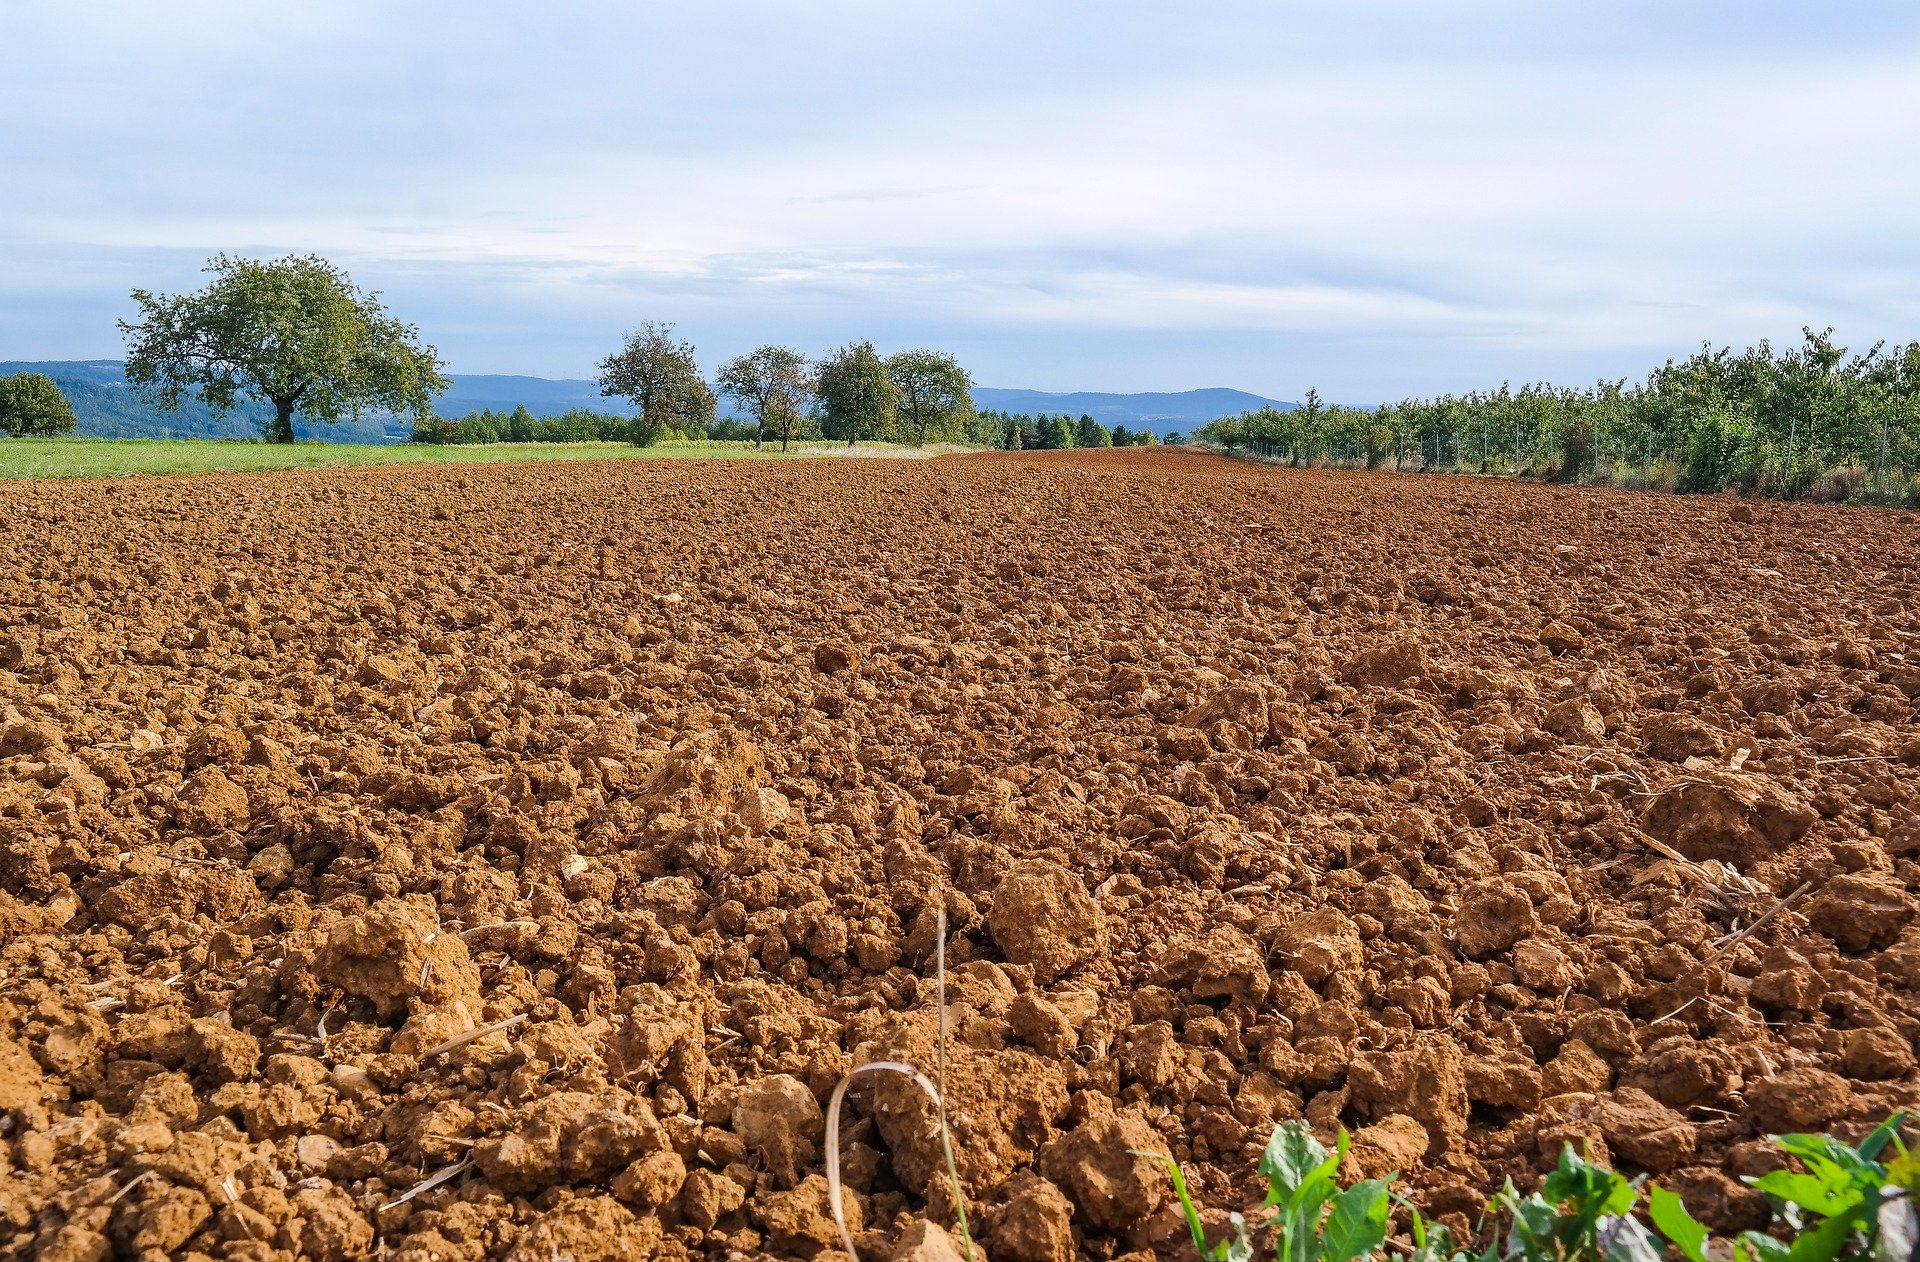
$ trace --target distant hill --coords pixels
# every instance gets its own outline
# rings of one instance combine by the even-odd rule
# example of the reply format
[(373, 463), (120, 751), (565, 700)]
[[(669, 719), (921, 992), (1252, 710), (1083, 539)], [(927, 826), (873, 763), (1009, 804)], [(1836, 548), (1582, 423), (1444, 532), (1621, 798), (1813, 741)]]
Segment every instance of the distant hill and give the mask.
[[(178, 412), (165, 413), (145, 402), (126, 383), (120, 361), (0, 362), (0, 373), (39, 372), (53, 378), (74, 406), (82, 436), (113, 438), (143, 437), (258, 438), (271, 411), (263, 404), (244, 402), (220, 417), (198, 402), (187, 401)], [(981, 387), (973, 391), (976, 407), (1017, 413), (1088, 414), (1110, 428), (1120, 424), (1156, 432), (1188, 431), (1217, 417), (1268, 406), (1286, 409), (1296, 406), (1234, 389), (1214, 388), (1172, 393), (1061, 393)], [(441, 416), (458, 417), (477, 410), (509, 411), (522, 404), (539, 417), (555, 416), (574, 408), (629, 414), (634, 410), (626, 401), (602, 396), (596, 381), (509, 375), (454, 374), (435, 406)], [(372, 416), (331, 426), (296, 425), (297, 437), (346, 442), (381, 443), (404, 441), (409, 427), (404, 418)], [(722, 400), (722, 414), (738, 412)]]
[[(187, 400), (177, 412), (165, 412), (144, 401), (126, 382), (121, 361), (0, 362), (0, 373), (37, 372), (53, 378), (74, 407), (81, 436), (108, 438), (259, 438), (272, 408), (246, 400), (219, 417), (198, 401)], [(450, 375), (450, 388), (435, 401), (438, 414), (455, 418), (477, 410), (511, 411), (522, 403), (537, 416), (555, 416), (574, 408), (628, 414), (633, 410), (624, 400), (604, 398), (595, 382), (506, 375)], [(380, 444), (405, 441), (411, 424), (405, 419), (381, 414), (319, 427), (296, 421), (296, 436), (303, 439)]]
[(1109, 428), (1123, 423), (1132, 429), (1147, 428), (1161, 435), (1174, 431), (1187, 432), (1217, 418), (1267, 406), (1291, 411), (1297, 405), (1227, 388), (1204, 388), (1175, 393), (1143, 393), (1125, 394), (1086, 392), (1057, 393), (980, 387), (972, 391), (976, 407), (1024, 414), (1067, 414), (1076, 418), (1085, 413)]
[[(245, 439), (261, 437), (273, 410), (267, 405), (246, 400), (219, 416), (197, 400), (184, 400), (179, 411), (165, 412), (144, 401), (126, 382), (121, 361), (0, 362), (0, 374), (35, 372), (51, 377), (67, 397), (77, 417), (79, 436), (105, 438), (166, 438)], [(304, 441), (310, 439), (377, 444), (404, 441), (410, 426), (395, 417), (371, 417), (316, 427), (296, 420), (296, 437)]]

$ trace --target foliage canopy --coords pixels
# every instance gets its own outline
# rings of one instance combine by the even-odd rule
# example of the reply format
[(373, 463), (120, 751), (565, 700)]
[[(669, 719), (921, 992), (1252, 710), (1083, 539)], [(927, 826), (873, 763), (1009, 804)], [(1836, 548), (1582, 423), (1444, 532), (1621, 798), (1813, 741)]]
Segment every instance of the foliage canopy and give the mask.
[(755, 444), (757, 449), (769, 435), (779, 437), (784, 451), (798, 435), (814, 388), (804, 356), (790, 348), (768, 345), (724, 364), (717, 379), (723, 390), (750, 406), (756, 418)]
[(714, 420), (717, 398), (700, 375), (691, 343), (673, 338), (673, 326), (649, 322), (630, 335), (622, 349), (603, 361), (598, 381), (604, 395), (626, 397), (641, 410), (630, 432), (635, 445), (649, 445), (670, 431), (701, 431)]
[(962, 425), (973, 412), (970, 377), (951, 354), (922, 349), (897, 353), (886, 361), (887, 372), (900, 395), (900, 413), (914, 442), (925, 443), (931, 431)]
[(1216, 420), (1195, 434), (1200, 441), (1297, 465), (1338, 464), (1521, 474), (1575, 481), (1597, 478), (1699, 492), (1733, 489), (1792, 498), (1813, 493), (1837, 497), (1849, 487), (1870, 487), (1874, 498), (1920, 500), (1920, 343), (1850, 354), (1825, 331), (1804, 330), (1801, 345), (1779, 350), (1764, 341), (1742, 353), (1709, 346), (1682, 361), (1669, 360), (1638, 383), (1605, 380), (1582, 390), (1535, 383), (1365, 408), (1318, 405), (1317, 392), (1295, 410), (1266, 408)]
[(889, 374), (886, 362), (880, 357), (871, 342), (848, 345), (815, 365), (816, 390), (825, 436), (837, 439), (845, 438), (850, 448), (859, 438), (880, 439), (890, 435), (897, 421), (902, 393)]

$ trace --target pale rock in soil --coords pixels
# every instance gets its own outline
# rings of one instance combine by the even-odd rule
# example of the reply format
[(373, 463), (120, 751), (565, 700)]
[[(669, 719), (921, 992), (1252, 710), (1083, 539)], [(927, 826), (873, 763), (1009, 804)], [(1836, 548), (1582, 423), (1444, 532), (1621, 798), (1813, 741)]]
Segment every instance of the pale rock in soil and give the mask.
[(734, 1104), (732, 1126), (748, 1149), (755, 1154), (781, 1187), (793, 1187), (799, 1180), (802, 1172), (818, 1161), (824, 1120), (820, 1104), (806, 1085), (790, 1075), (774, 1074), (751, 1083), (744, 1087)]

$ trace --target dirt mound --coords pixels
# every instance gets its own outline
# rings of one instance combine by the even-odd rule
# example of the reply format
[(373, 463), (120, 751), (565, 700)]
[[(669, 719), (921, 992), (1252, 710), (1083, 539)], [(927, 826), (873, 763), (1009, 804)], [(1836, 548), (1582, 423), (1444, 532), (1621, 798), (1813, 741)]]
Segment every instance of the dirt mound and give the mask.
[[(1722, 1225), (1753, 1217), (1744, 1172), (1766, 1130), (1863, 1127), (1920, 1099), (1920, 737), (1920, 528), (1910, 518), (1807, 507), (1738, 525), (1714, 502), (1511, 483), (1268, 470), (1176, 452), (1127, 451), (911, 462), (567, 464), (9, 486), (0, 541), (0, 1257), (811, 1257), (839, 1249), (824, 1179), (824, 1101), (844, 1072), (872, 1059), (934, 1066), (936, 908), (947, 914), (950, 1118), (961, 1175), (991, 1257), (1027, 1262), (1177, 1253), (1182, 1235), (1155, 1150), (1177, 1156), (1209, 1205), (1248, 1204), (1255, 1157), (1276, 1119), (1355, 1130), (1352, 1177), (1398, 1170), (1445, 1214), (1511, 1178), (1531, 1186), (1568, 1140), (1696, 1194)], [(842, 1119), (847, 1211), (865, 1257), (951, 1257), (944, 1163), (927, 1099), (903, 1079), (863, 1075)]]

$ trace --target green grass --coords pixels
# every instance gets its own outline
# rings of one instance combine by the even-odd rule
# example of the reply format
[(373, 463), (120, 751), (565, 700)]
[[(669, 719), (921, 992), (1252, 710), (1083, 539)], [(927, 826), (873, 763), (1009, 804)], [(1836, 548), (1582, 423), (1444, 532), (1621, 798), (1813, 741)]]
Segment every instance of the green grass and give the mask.
[[(547, 460), (697, 458), (783, 458), (776, 445), (757, 453), (750, 443), (718, 442), (667, 443), (640, 449), (624, 443), (506, 444), (455, 446), (369, 445), (318, 443), (280, 445), (252, 442), (197, 440), (133, 440), (17, 438), (0, 440), (0, 479), (58, 479), (264, 471), (409, 464), (457, 464)], [(787, 459), (836, 455), (845, 452), (843, 443), (796, 442)], [(880, 451), (899, 456), (931, 455), (933, 450), (864, 443), (857, 451)]]

